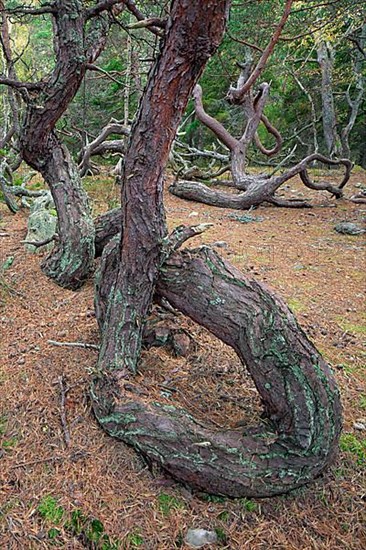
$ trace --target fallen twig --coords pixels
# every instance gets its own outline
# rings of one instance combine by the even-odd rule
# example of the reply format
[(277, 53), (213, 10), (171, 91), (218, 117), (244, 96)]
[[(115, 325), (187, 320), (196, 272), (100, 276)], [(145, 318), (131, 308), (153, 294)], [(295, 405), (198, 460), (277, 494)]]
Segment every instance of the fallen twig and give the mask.
[(36, 247), (40, 247), (48, 244), (57, 239), (57, 237), (58, 236), (54, 235), (50, 238), (48, 238), (42, 241), (29, 241), (25, 240), (19, 241), (23, 244), (31, 245)]
[(64, 376), (63, 375), (58, 378), (58, 382), (60, 389), (60, 411), (61, 423), (63, 430), (66, 447), (69, 447), (71, 442), (69, 429), (67, 424), (65, 406), (65, 402), (66, 396), (68, 389), (66, 385)]
[(17, 468), (31, 466), (43, 463), (50, 462), (54, 462), (64, 460), (65, 457), (57, 456), (53, 456), (55, 457), (48, 457), (31, 461), (17, 463), (10, 466), (11, 469), (15, 469)]
[(91, 349), (99, 351), (100, 347), (101, 346), (93, 344), (78, 342), (61, 342), (52, 340), (48, 340), (47, 342), (52, 345), (58, 346), (69, 347), (78, 347), (86, 349)]
[(0, 233), (0, 237), (8, 237), (11, 235), (8, 233)]

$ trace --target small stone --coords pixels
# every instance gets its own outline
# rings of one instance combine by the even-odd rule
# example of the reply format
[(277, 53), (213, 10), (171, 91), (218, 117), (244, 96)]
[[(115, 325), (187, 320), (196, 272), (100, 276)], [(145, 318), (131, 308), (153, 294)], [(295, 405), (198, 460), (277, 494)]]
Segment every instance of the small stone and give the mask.
[(199, 212), (193, 211), (187, 216), (190, 217), (194, 217), (200, 215), (197, 213)]
[(18, 359), (17, 363), (18, 365), (22, 365), (25, 364), (25, 359), (22, 357)]
[(179, 333), (177, 333), (173, 335), (172, 344), (175, 355), (179, 357), (185, 357), (189, 354), (191, 346), (191, 340), (189, 336), (183, 332)]
[(305, 269), (305, 266), (301, 264), (296, 264), (293, 269), (296, 270), (300, 270)]
[(185, 543), (192, 548), (200, 548), (207, 544), (217, 543), (217, 536), (216, 532), (198, 528), (199, 529), (189, 529), (185, 538)]
[(213, 247), (222, 248), (228, 248), (228, 243), (225, 241), (217, 241), (213, 243), (212, 244)]
[(353, 424), (354, 429), (361, 431), (366, 431), (366, 422), (362, 421), (363, 422), (359, 421)]
[(338, 233), (348, 235), (357, 235), (366, 232), (366, 230), (354, 223), (348, 222), (342, 222), (337, 224), (334, 228)]

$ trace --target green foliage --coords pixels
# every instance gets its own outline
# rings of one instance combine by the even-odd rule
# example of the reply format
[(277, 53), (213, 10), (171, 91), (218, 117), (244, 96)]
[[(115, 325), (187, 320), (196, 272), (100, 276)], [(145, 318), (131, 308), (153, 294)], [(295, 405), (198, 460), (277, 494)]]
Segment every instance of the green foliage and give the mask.
[(59, 524), (63, 517), (65, 512), (63, 507), (59, 505), (57, 500), (49, 495), (42, 498), (39, 504), (37, 509), (42, 518), (49, 522), (56, 523), (54, 524)]
[(132, 548), (136, 548), (141, 547), (144, 543), (144, 538), (137, 532), (131, 532), (133, 533), (129, 533), (129, 534), (126, 538), (129, 544)]
[(52, 540), (53, 539), (55, 539), (60, 536), (61, 532), (59, 529), (55, 528), (50, 528), (48, 532), (48, 538)]
[(293, 313), (297, 313), (301, 312), (305, 310), (305, 306), (297, 299), (295, 298), (291, 298), (287, 300), (288, 307), (289, 306)]
[(217, 537), (218, 542), (222, 545), (226, 545), (227, 541), (227, 536), (225, 532), (221, 527), (216, 527), (215, 530)]
[[(117, 539), (113, 539), (105, 532), (104, 525), (99, 519), (87, 516), (79, 509), (75, 509), (68, 515), (64, 508), (58, 504), (57, 499), (49, 495), (43, 497), (37, 509), (42, 518), (48, 523), (56, 525), (60, 525), (64, 518), (63, 526), (64, 530), (72, 535), (77, 537), (81, 536), (87, 546), (96, 550), (118, 550), (122, 543)], [(53, 526), (48, 531), (48, 538), (56, 543), (61, 534), (60, 530)]]
[(223, 503), (226, 501), (225, 497), (217, 495), (214, 495), (206, 493), (203, 493), (200, 495), (200, 499), (207, 502), (216, 503)]
[(7, 427), (7, 418), (4, 414), (3, 416), (0, 416), (0, 435), (4, 435), (6, 433)]
[(175, 497), (165, 493), (161, 493), (158, 497), (158, 507), (161, 512), (164, 516), (169, 516), (172, 511), (184, 508), (185, 506), (183, 501)]
[(364, 438), (359, 439), (354, 435), (350, 433), (346, 433), (341, 435), (340, 442), (340, 447), (342, 451), (350, 453), (356, 457), (358, 465), (366, 466), (366, 439)]
[(361, 395), (360, 398), (359, 405), (362, 410), (366, 410), (366, 395)]
[(229, 520), (230, 516), (230, 512), (226, 510), (224, 510), (218, 515), (218, 519), (221, 521), (226, 522)]
[(251, 500), (246, 498), (243, 498), (239, 500), (241, 505), (247, 512), (254, 512), (258, 510), (258, 506), (255, 502)]

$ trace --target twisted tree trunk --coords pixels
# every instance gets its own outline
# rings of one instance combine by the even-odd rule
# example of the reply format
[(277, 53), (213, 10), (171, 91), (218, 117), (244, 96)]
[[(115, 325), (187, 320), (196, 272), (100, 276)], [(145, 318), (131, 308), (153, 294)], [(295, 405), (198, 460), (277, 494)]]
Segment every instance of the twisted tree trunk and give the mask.
[(106, 318), (103, 328), (99, 366), (112, 387), (118, 388), (117, 380), (125, 370), (135, 372), (140, 353), (144, 321), (152, 302), (158, 271), (162, 261), (164, 241), (166, 234), (162, 195), (163, 187), (163, 173), (177, 128), (195, 83), (209, 58), (220, 42), (224, 29), (226, 12), (230, 3), (226, 0), (190, 3), (183, 0), (174, 0), (172, 5), (161, 53), (150, 75), (131, 134), (122, 177), (122, 226), (124, 230), (119, 249), (118, 268), (111, 291)]
[[(206, 328), (235, 350), (250, 373), (261, 396), (267, 421), (255, 430), (218, 430), (208, 424), (203, 424), (182, 408), (169, 404), (145, 402), (138, 394), (138, 386), (131, 373), (120, 371), (113, 386), (105, 377), (98, 381), (92, 392), (95, 413), (103, 427), (112, 435), (132, 445), (150, 459), (156, 461), (175, 478), (201, 490), (233, 497), (247, 496), (262, 497), (283, 493), (307, 483), (321, 473), (334, 459), (341, 426), (341, 409), (338, 392), (331, 371), (299, 326), (287, 306), (264, 285), (246, 277), (208, 248), (175, 252), (162, 266), (156, 289), (159, 296), (164, 297), (175, 307)], [(116, 240), (106, 247), (102, 260), (104, 277), (99, 280), (96, 296), (97, 314), (103, 325), (108, 298), (117, 266), (118, 244)]]

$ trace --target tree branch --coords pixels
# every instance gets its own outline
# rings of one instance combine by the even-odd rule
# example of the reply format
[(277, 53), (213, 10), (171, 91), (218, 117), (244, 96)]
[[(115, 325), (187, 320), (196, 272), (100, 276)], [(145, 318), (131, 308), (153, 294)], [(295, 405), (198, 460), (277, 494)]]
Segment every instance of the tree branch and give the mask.
[(195, 106), (195, 110), (197, 118), (216, 135), (221, 142), (225, 145), (232, 151), (238, 144), (238, 140), (231, 136), (231, 135), (224, 127), (221, 123), (206, 113), (203, 106), (202, 99), (202, 89), (200, 85), (196, 85), (193, 91), (193, 97)]
[(267, 46), (257, 64), (257, 65), (245, 83), (239, 88), (230, 88), (228, 96), (230, 101), (235, 104), (241, 104), (245, 95), (252, 87), (262, 73), (266, 65), (267, 61), (273, 50), (281, 34), (287, 20), (290, 14), (292, 5), (295, 0), (287, 0), (286, 3), (283, 14), (280, 21)]
[(118, 4), (122, 4), (121, 9), (122, 7), (122, 10), (126, 3), (124, 0), (105, 0), (100, 2), (94, 6), (86, 10), (85, 15), (86, 20), (97, 16), (104, 11), (108, 11), (116, 5)]
[(283, 142), (282, 136), (278, 130), (272, 125), (267, 117), (262, 113), (261, 120), (265, 126), (268, 132), (274, 136), (276, 141), (275, 146), (271, 149), (266, 149), (262, 144), (259, 137), (257, 131), (254, 136), (255, 143), (258, 148), (261, 152), (267, 156), (272, 156), (278, 153), (281, 149)]

